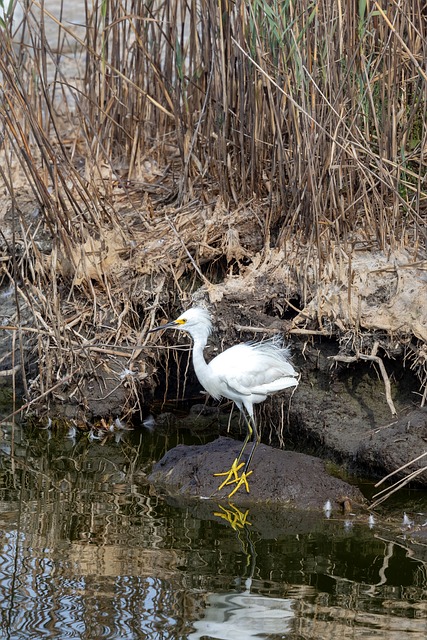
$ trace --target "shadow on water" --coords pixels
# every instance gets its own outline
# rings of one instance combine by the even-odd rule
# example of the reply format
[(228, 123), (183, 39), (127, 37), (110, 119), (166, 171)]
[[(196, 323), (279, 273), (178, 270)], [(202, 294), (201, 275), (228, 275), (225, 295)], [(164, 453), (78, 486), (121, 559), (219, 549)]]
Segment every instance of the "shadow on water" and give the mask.
[(392, 639), (427, 637), (427, 549), (423, 541), (412, 542), (405, 531), (389, 524), (385, 511), (375, 524), (355, 519), (339, 520), (292, 511), (279, 519), (267, 512), (241, 511), (232, 505), (201, 505), (195, 502), (179, 508), (154, 491), (145, 478), (153, 463), (182, 436), (171, 438), (144, 431), (126, 432), (120, 440), (91, 441), (86, 437), (16, 427), (11, 441), (11, 427), (3, 427), (0, 442), (0, 638), (123, 639), (251, 639), (359, 637)]

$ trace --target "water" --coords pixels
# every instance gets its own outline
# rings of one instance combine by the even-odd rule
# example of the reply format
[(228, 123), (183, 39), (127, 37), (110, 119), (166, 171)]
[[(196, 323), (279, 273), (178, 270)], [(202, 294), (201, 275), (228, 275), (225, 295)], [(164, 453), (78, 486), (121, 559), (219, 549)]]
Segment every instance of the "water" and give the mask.
[[(0, 445), (0, 638), (17, 639), (169, 639), (207, 640), (214, 638), (227, 640), (325, 638), (424, 639), (427, 635), (427, 555), (425, 542), (410, 543), (405, 528), (392, 525), (384, 512), (370, 528), (367, 518), (343, 520), (286, 511), (252, 510), (244, 514), (231, 506), (194, 503), (181, 509), (158, 494), (145, 479), (152, 463), (178, 440), (143, 431), (128, 432), (117, 442), (67, 437), (67, 433), (16, 427), (2, 426)], [(422, 495), (415, 506), (419, 511), (427, 505)], [(424, 522), (427, 516), (408, 514)]]

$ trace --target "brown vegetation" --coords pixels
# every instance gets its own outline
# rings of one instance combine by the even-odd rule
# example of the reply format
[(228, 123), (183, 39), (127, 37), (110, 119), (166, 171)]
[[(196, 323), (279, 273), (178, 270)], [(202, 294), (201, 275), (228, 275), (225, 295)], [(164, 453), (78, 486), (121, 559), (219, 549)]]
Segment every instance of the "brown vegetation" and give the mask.
[[(0, 174), (5, 196), (0, 208), (2, 285), (12, 285), (17, 308), (3, 319), (2, 331), (10, 331), (12, 372), (19, 359), (29, 402), (42, 399), (44, 410), (54, 401), (74, 400), (84, 416), (95, 395), (99, 402), (91, 413), (134, 413), (144, 400), (144, 388), (150, 386), (158, 351), (147, 347), (145, 335), (159, 311), (165, 315), (195, 298), (246, 309), (248, 326), (271, 317), (294, 319), (286, 328), (309, 339), (318, 334), (338, 337), (344, 358), (396, 356), (407, 359), (419, 377), (422, 403), (427, 392), (427, 339), (426, 278), (427, 23), (424, 2), (293, 2), (205, 0), (184, 1), (103, 0), (95, 9), (86, 1), (78, 18), (87, 28), (74, 28), (61, 1), (55, 10), (32, 3), (14, 23), (5, 16), (0, 38), (1, 120)], [(27, 380), (28, 344), (37, 358), (38, 368)]]

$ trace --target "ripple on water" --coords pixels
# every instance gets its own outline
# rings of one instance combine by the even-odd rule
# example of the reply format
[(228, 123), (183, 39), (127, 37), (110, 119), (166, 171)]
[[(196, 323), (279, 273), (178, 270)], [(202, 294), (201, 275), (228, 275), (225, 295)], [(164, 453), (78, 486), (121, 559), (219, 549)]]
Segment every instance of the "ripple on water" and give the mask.
[[(399, 529), (397, 537), (376, 519), (374, 530), (356, 523), (350, 530), (345, 530), (342, 521), (323, 518), (321, 522), (285, 516), (279, 537), (268, 537), (268, 526), (257, 527), (256, 513), (248, 513), (245, 527), (232, 529), (215, 515), (220, 509), (203, 506), (201, 517), (193, 504), (181, 509), (173, 507), (144, 482), (137, 470), (146, 467), (148, 458), (139, 457), (140, 441), (100, 445), (83, 439), (72, 445), (54, 436), (46, 440), (44, 431), (25, 449), (25, 433), (20, 440), (21, 460), (17, 454), (13, 473), (8, 451), (0, 449), (0, 496), (0, 639), (119, 640), (193, 640), (210, 637), (238, 640), (284, 637), (291, 640), (301, 637), (379, 640), (424, 640), (427, 636), (427, 562), (421, 545), (411, 548)], [(267, 525), (273, 516), (265, 511)], [(143, 442), (154, 436), (143, 434)]]

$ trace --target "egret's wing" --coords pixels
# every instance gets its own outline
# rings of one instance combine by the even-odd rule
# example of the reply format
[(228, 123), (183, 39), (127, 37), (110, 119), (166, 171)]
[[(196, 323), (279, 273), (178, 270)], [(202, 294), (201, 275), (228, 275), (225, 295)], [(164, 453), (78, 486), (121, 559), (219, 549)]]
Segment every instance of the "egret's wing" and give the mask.
[(282, 376), (269, 379), (268, 376), (266, 381), (259, 380), (256, 384), (253, 378), (246, 377), (242, 380), (239, 376), (239, 379), (227, 377), (227, 379), (223, 379), (222, 383), (226, 385), (228, 390), (233, 392), (239, 395), (248, 396), (252, 395), (265, 397), (270, 394), (289, 388), (294, 387), (298, 385), (298, 379), (295, 377), (286, 376)]
[(247, 347), (243, 344), (239, 344), (221, 353), (210, 362), (209, 366), (211, 377), (214, 378), (221, 389), (221, 395), (234, 399), (243, 396), (250, 396), (252, 392), (250, 387), (254, 382), (253, 374), (250, 372), (253, 367), (248, 366), (247, 355)]
[(274, 380), (276, 381), (269, 382), (264, 385), (263, 384), (252, 387), (252, 393), (255, 395), (268, 395), (276, 392), (281, 391), (287, 388), (298, 386), (298, 379), (295, 377), (291, 377), (285, 376)]
[[(226, 387), (228, 391), (237, 396), (241, 395), (244, 396), (250, 396), (253, 392), (251, 389), (243, 385), (235, 378), (229, 379), (231, 378), (224, 379), (223, 377), (222, 382)], [(224, 393), (225, 397), (230, 397), (225, 394)]]
[(222, 353), (212, 360), (209, 366), (211, 372), (223, 389), (222, 394), (226, 397), (257, 395), (266, 397), (270, 393), (298, 385), (297, 374), (292, 365), (287, 359), (289, 355), (288, 350), (278, 348), (273, 341), (267, 341), (263, 343), (245, 343), (234, 346)]

